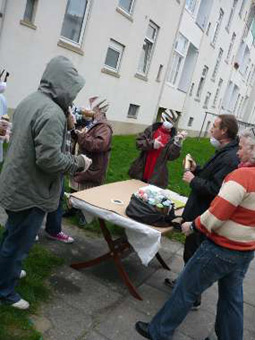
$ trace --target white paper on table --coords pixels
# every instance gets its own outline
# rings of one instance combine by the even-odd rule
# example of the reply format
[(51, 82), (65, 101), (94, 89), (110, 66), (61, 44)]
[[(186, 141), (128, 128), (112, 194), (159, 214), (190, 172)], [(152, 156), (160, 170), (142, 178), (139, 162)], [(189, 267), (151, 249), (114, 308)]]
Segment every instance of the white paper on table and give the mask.
[(147, 266), (149, 263), (155, 256), (159, 250), (160, 246), (161, 234), (158, 230), (156, 230), (145, 224), (139, 223), (132, 219), (124, 217), (112, 211), (100, 208), (97, 207), (74, 197), (69, 198), (73, 207), (89, 213), (95, 216), (125, 228), (128, 241), (134, 249), (138, 255), (141, 260), (143, 265)]

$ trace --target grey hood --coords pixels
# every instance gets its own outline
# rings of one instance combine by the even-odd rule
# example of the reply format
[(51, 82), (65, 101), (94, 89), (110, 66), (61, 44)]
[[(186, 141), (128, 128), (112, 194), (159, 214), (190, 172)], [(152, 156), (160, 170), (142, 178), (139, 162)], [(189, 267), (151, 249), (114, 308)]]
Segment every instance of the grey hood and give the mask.
[(73, 102), (77, 95), (84, 85), (85, 81), (83, 77), (79, 75), (77, 71), (69, 59), (63, 56), (57, 56), (48, 63), (46, 68), (43, 74), (40, 82), (39, 91), (51, 97), (54, 102), (55, 102), (66, 112), (68, 108)]

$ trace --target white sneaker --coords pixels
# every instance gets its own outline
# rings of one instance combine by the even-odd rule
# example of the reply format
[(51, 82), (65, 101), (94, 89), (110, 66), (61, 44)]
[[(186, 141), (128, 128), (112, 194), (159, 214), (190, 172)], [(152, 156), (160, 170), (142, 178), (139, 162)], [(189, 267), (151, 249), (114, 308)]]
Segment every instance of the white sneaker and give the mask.
[(21, 270), (19, 278), (21, 279), (25, 277), (26, 277), (27, 274), (25, 270)]
[(11, 304), (12, 307), (22, 310), (24, 310), (28, 309), (30, 305), (26, 300), (22, 299), (21, 299), (15, 303)]

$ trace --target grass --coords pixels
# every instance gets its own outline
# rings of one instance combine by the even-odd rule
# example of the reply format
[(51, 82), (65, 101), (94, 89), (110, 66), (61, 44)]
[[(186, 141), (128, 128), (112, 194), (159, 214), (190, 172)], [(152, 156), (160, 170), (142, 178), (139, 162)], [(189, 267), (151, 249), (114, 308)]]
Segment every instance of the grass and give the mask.
[[(35, 245), (32, 249), (29, 256), (26, 260), (24, 266), (28, 274), (27, 277), (21, 280), (17, 290), (23, 298), (28, 300), (31, 304), (30, 311), (20, 311), (7, 306), (0, 306), (0, 340), (42, 340), (41, 334), (36, 331), (30, 319), (30, 315), (37, 312), (39, 304), (43, 301), (47, 301), (50, 297), (51, 293), (45, 282), (50, 273), (57, 266), (64, 262), (53, 255), (48, 251), (39, 245)], [(196, 138), (188, 138), (184, 143), (182, 152), (180, 158), (168, 164), (169, 172), (169, 189), (187, 196), (190, 191), (188, 185), (182, 181), (182, 176), (183, 172), (182, 165), (182, 159), (187, 153), (191, 153), (193, 157), (198, 163), (203, 164), (210, 156), (213, 152), (213, 148), (209, 144), (208, 139), (197, 140)], [(113, 141), (111, 156), (106, 182), (109, 183), (129, 179), (128, 172), (131, 163), (139, 154), (135, 147), (135, 136), (114, 136)], [(86, 226), (86, 230), (90, 230), (96, 233), (100, 233), (99, 224), (95, 221)], [(109, 223), (106, 223), (114, 234), (122, 234), (124, 229), (115, 226)], [(183, 243), (183, 235), (179, 233), (172, 233), (171, 237)], [(76, 225), (78, 219), (74, 218), (69, 221)], [(68, 189), (68, 180), (65, 180), (66, 189)], [(3, 230), (0, 226), (0, 237)]]
[[(203, 165), (213, 153), (214, 151), (207, 138), (202, 138), (199, 140), (196, 138), (187, 138), (183, 145), (182, 151), (180, 157), (174, 161), (168, 162), (169, 178), (169, 183), (168, 188), (182, 195), (187, 196), (189, 195), (190, 191), (189, 185), (182, 181), (183, 169), (182, 163), (183, 159), (187, 153), (190, 153), (197, 163)], [(131, 162), (139, 155), (139, 151), (135, 147), (135, 135), (127, 135), (125, 136), (114, 136), (112, 146), (111, 157), (106, 179), (106, 183), (110, 183), (129, 179), (128, 172)], [(122, 234), (125, 230), (116, 226), (108, 222), (108, 226), (112, 233)], [(96, 232), (100, 232), (98, 223), (94, 221), (90, 224), (86, 225), (86, 230), (91, 230)], [(170, 234), (169, 238), (184, 242), (184, 236), (179, 233), (175, 232)], [(71, 223), (77, 224), (79, 220), (73, 218)]]
[[(54, 268), (62, 264), (63, 260), (55, 256), (41, 246), (36, 244), (33, 247), (28, 258), (25, 260), (24, 267), (28, 274), (26, 277), (19, 281), (19, 285), (16, 289), (24, 299), (28, 300), (31, 304), (29, 311), (23, 311), (17, 310), (9, 306), (0, 305), (0, 340), (41, 340), (42, 338), (40, 333), (36, 331), (29, 317), (31, 313), (35, 314), (41, 301), (47, 301), (51, 295), (49, 287), (47, 286), (45, 282)], [(0, 226), (0, 233), (1, 235), (4, 229)]]

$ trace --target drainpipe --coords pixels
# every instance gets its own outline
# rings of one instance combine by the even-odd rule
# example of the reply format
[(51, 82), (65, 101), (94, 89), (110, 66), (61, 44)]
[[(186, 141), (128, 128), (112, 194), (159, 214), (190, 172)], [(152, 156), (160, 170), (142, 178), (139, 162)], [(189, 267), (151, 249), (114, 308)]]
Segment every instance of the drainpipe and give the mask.
[(7, 0), (2, 0), (2, 1), (0, 0), (0, 36), (1, 38), (1, 34), (2, 32), (4, 19), (7, 5)]
[(157, 117), (158, 112), (160, 105), (160, 103), (164, 89), (168, 72), (172, 60), (172, 56), (174, 48), (175, 43), (178, 35), (181, 22), (183, 15), (183, 14), (185, 7), (185, 1), (183, 1), (182, 8), (178, 24), (173, 43), (172, 43), (170, 52), (169, 57), (166, 68), (159, 94), (158, 99), (156, 104), (156, 108), (153, 121), (155, 121)]

